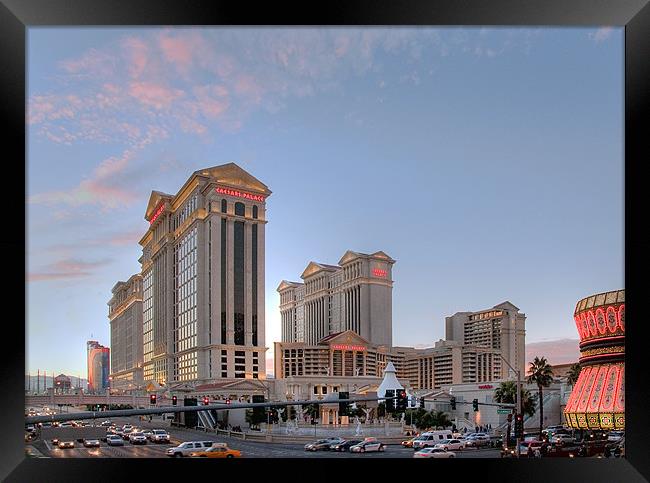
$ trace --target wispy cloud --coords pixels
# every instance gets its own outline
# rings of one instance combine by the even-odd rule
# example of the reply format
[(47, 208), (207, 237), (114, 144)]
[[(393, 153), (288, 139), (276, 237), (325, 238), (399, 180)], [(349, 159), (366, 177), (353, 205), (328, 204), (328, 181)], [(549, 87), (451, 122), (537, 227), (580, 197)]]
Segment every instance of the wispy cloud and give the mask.
[(596, 43), (602, 42), (608, 39), (611, 35), (613, 31), (613, 27), (602, 27), (597, 30), (588, 34), (588, 37)]
[(526, 365), (536, 357), (546, 357), (550, 364), (561, 364), (577, 362), (580, 356), (578, 339), (559, 339), (553, 340), (526, 343), (525, 353), (526, 361)]
[(65, 280), (82, 278), (92, 276), (95, 269), (110, 264), (113, 260), (105, 259), (91, 262), (74, 259), (63, 259), (45, 267), (44, 271), (34, 272), (30, 272), (27, 277), (28, 282), (44, 281)]

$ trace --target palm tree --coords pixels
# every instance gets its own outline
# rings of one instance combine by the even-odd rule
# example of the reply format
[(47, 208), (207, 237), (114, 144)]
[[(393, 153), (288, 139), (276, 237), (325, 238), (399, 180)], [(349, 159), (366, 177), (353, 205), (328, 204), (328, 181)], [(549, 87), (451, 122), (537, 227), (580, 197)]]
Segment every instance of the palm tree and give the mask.
[[(516, 389), (517, 385), (515, 381), (503, 381), (495, 391), (494, 396), (494, 400), (498, 403), (503, 403), (514, 404), (515, 402)], [(510, 439), (511, 427), (511, 417), (509, 414), (506, 436), (506, 447), (508, 447), (508, 443)]]
[(431, 411), (431, 420), (432, 426), (446, 428), (452, 425), (452, 423), (446, 413), (442, 411)]
[(572, 386), (574, 386), (578, 379), (580, 371), (581, 371), (581, 367), (579, 363), (574, 363), (569, 369), (569, 370), (567, 374), (567, 383)]
[(542, 439), (543, 419), (543, 388), (549, 386), (553, 380), (553, 373), (552, 368), (548, 363), (545, 357), (540, 358), (536, 357), (534, 359), (530, 364), (529, 371), (530, 374), (527, 380), (529, 384), (535, 383), (538, 388), (538, 397), (540, 417), (539, 434), (539, 438)]

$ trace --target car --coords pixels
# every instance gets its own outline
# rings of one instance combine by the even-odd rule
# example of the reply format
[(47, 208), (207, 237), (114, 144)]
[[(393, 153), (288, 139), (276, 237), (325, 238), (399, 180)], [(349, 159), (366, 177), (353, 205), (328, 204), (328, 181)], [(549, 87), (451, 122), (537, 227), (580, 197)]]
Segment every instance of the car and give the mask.
[(202, 451), (197, 451), (190, 453), (190, 457), (196, 457), (219, 458), (230, 458), (241, 457), (241, 452), (230, 448), (224, 443), (214, 443), (213, 446)]
[(610, 431), (608, 435), (607, 440), (610, 442), (618, 442), (624, 439), (625, 433), (622, 431)]
[(443, 449), (444, 451), (453, 450), (463, 450), (465, 447), (465, 443), (457, 439), (450, 439), (448, 440), (444, 440), (434, 445), (434, 449), (435, 448)]
[(411, 447), (416, 450), (431, 446), (432, 447), (436, 444), (444, 440), (448, 439), (452, 439), (452, 432), (448, 430), (441, 430), (437, 431), (431, 431), (423, 433), (414, 440)]
[(51, 441), (52, 444), (56, 446), (58, 446), (58, 444), (60, 440), (57, 438), (53, 438)]
[(30, 433), (35, 433), (37, 431), (34, 425), (30, 424), (26, 426), (26, 431)]
[(413, 443), (417, 437), (414, 437), (407, 440), (402, 441), (401, 444), (404, 448), (405, 447), (411, 448), (413, 445)]
[(59, 441), (57, 446), (61, 449), (74, 448), (74, 441), (68, 440), (66, 441)]
[(153, 435), (153, 431), (149, 429), (144, 429), (141, 431), (144, 436), (149, 440), (151, 440), (151, 436)]
[(84, 447), (98, 447), (101, 445), (100, 444), (99, 440), (95, 439), (84, 439), (83, 442)]
[(158, 443), (169, 443), (170, 441), (170, 435), (164, 430), (158, 429), (154, 429), (149, 439), (153, 442)]
[(427, 447), (422, 449), (415, 452), (413, 456), (415, 458), (452, 458), (456, 457), (455, 453), (451, 451), (445, 451), (444, 449), (433, 447)]
[(132, 430), (134, 428), (133, 425), (129, 424), (125, 424), (122, 426), (122, 430)]
[(345, 440), (345, 441), (333, 444), (330, 446), (330, 450), (340, 452), (350, 451), (349, 450), (350, 447), (358, 444), (362, 442), (359, 440)]
[(123, 430), (121, 434), (124, 440), (128, 440), (130, 436), (131, 433), (136, 432), (134, 429), (125, 429), (127, 430)]
[(147, 444), (147, 437), (141, 432), (131, 432), (129, 435), (129, 442), (132, 444)]
[(533, 452), (537, 449), (541, 448), (543, 442), (538, 440), (532, 440), (530, 441), (524, 441), (524, 442), (520, 444), (520, 452), (522, 456), (523, 456), (527, 455), (529, 448), (531, 448)]
[(118, 435), (110, 435), (106, 437), (106, 441), (109, 446), (124, 446), (124, 440)]
[(549, 440), (550, 443), (562, 444), (569, 443), (574, 443), (574, 439), (571, 435), (565, 434), (554, 434)]
[(478, 434), (474, 435), (466, 440), (465, 445), (467, 447), (474, 447), (476, 448), (485, 446), (489, 446), (491, 443), (490, 435), (489, 437), (487, 434)]
[(203, 451), (213, 446), (214, 442), (212, 441), (192, 441), (182, 443), (178, 446), (167, 449), (166, 455), (172, 457), (180, 457), (189, 456), (192, 452), (196, 452)]
[(112, 426), (113, 423), (109, 420), (104, 420), (106, 421), (101, 422), (101, 426), (104, 427), (108, 427)]
[(61, 422), (57, 425), (60, 427), (73, 427), (73, 424), (70, 422)]
[(330, 438), (321, 439), (311, 443), (306, 444), (304, 447), (305, 451), (329, 450), (331, 445), (341, 443), (345, 440), (339, 437), (334, 437)]
[(352, 453), (362, 453), (376, 451), (382, 452), (385, 451), (385, 445), (379, 441), (375, 440), (366, 440), (350, 447), (349, 450)]

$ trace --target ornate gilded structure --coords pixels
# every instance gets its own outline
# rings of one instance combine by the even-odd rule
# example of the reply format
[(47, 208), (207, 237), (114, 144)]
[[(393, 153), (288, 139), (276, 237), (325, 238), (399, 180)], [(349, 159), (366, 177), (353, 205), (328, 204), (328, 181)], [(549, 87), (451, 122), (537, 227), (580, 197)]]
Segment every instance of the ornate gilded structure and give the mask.
[(581, 429), (599, 429), (608, 430), (625, 428), (624, 402), (625, 398), (625, 365), (624, 361), (625, 351), (625, 290), (619, 290), (590, 296), (579, 301), (574, 312), (574, 318), (580, 338), (580, 358), (581, 372), (570, 396), (564, 411), (566, 424), (571, 427)]

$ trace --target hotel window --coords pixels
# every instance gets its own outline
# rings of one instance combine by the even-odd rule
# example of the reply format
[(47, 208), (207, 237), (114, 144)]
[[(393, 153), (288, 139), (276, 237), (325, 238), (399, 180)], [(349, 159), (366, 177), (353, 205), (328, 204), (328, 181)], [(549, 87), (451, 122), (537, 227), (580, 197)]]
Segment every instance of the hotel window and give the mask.
[(244, 310), (244, 292), (245, 290), (244, 283), (244, 224), (245, 223), (238, 221), (234, 223), (234, 238), (233, 242), (234, 246), (234, 300), (234, 341), (235, 345), (245, 345)]
[(258, 208), (255, 204), (252, 209), (252, 217), (255, 219), (259, 218), (258, 217)]
[(221, 204), (221, 212), (223, 213), (227, 213), (227, 201), (226, 199), (222, 199)]
[(236, 202), (235, 205), (235, 215), (240, 216), (245, 216), (245, 207), (244, 203), (238, 202)]

